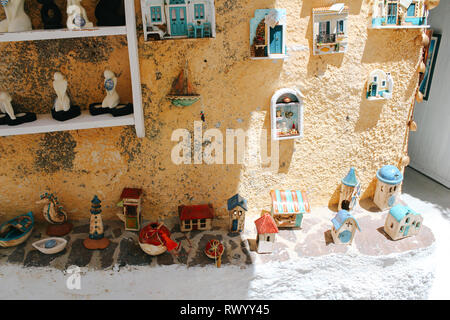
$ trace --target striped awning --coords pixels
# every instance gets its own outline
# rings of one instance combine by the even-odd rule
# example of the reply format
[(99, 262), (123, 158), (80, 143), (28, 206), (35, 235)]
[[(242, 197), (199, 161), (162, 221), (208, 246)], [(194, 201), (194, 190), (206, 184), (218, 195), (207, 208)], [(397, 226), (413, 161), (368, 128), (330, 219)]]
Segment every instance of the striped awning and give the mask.
[(310, 211), (310, 205), (305, 191), (278, 190), (273, 190), (270, 192), (272, 199), (272, 203), (274, 214), (302, 214)]

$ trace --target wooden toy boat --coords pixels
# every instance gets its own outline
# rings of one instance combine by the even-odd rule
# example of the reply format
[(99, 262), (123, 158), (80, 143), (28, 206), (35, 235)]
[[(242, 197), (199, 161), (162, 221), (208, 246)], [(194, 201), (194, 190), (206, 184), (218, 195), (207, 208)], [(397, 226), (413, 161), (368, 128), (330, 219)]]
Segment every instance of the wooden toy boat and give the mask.
[(53, 238), (48, 238), (37, 241), (31, 245), (42, 253), (47, 254), (55, 254), (60, 252), (64, 250), (67, 244), (67, 240), (63, 239), (65, 238), (51, 237)]
[(219, 240), (213, 239), (208, 242), (204, 251), (207, 257), (208, 257), (215, 260), (215, 264), (219, 269), (221, 265), (221, 258), (224, 252), (224, 246)]
[(31, 234), (34, 226), (34, 218), (32, 212), (29, 213), (15, 217), (15, 218), (5, 223), (0, 226), (0, 247), (11, 247), (16, 246), (26, 241)]
[(179, 75), (172, 85), (172, 89), (170, 93), (167, 97), (172, 103), (174, 105), (179, 107), (183, 107), (190, 106), (196, 102), (200, 100), (200, 95), (193, 92), (192, 86), (188, 78), (188, 68), (186, 63), (185, 69), (181, 71)]
[(164, 226), (163, 223), (158, 223), (154, 222), (149, 224), (142, 228), (139, 235), (139, 244), (142, 250), (146, 253), (150, 255), (154, 256), (162, 254), (167, 251), (171, 251), (179, 247), (179, 244), (170, 239), (170, 232), (167, 227)]

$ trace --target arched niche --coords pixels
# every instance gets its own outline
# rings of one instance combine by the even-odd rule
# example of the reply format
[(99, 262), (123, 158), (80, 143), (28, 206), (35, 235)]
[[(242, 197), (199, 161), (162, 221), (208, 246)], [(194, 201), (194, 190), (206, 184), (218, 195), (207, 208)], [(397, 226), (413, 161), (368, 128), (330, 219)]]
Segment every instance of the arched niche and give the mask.
[(303, 100), (302, 102), (303, 95), (299, 90), (286, 88), (277, 91), (272, 97), (271, 102), (271, 123), (272, 139), (277, 140), (295, 139), (303, 137)]

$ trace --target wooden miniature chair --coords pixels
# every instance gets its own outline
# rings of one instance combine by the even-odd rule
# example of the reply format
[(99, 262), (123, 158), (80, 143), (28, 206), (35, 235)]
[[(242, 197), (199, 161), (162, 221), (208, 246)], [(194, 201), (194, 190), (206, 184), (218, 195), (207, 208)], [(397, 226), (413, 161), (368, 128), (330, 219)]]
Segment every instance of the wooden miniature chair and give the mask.
[(205, 37), (209, 37), (213, 36), (211, 34), (211, 24), (209, 22), (205, 22), (207, 23), (204, 23), (204, 32), (203, 36)]
[(188, 37), (190, 38), (194, 38), (195, 36), (194, 25), (192, 23), (188, 23), (187, 27)]

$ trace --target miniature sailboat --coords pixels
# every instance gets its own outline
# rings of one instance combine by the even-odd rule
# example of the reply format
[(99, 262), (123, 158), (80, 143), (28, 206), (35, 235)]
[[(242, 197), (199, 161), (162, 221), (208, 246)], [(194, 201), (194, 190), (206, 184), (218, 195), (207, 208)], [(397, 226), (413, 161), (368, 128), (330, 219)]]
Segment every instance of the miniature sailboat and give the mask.
[(171, 251), (179, 248), (179, 244), (170, 238), (170, 232), (167, 227), (164, 226), (163, 223), (150, 223), (142, 229), (139, 235), (139, 244), (142, 250), (146, 253), (153, 256), (159, 255), (167, 251)]
[(26, 241), (31, 234), (34, 226), (34, 218), (32, 212), (19, 216), (5, 223), (0, 226), (0, 247), (11, 247), (16, 246)]
[(200, 100), (200, 95), (193, 92), (192, 86), (188, 78), (188, 68), (186, 63), (185, 69), (181, 71), (178, 77), (174, 82), (170, 94), (166, 97), (171, 101), (173, 105), (180, 107), (184, 107), (193, 105), (195, 103)]

